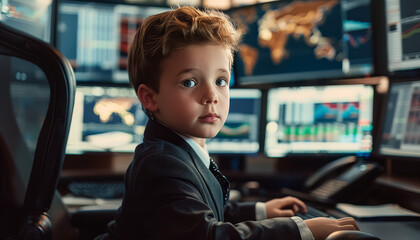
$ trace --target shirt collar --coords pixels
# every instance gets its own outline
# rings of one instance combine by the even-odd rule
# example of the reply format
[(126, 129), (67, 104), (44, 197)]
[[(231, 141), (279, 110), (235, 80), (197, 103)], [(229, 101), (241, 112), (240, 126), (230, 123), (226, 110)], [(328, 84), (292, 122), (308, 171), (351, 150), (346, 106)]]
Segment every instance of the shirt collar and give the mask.
[(187, 137), (178, 133), (177, 134), (185, 140), (191, 147), (196, 153), (207, 168), (209, 168), (210, 164), (210, 157), (208, 152), (206, 148), (201, 147), (200, 145), (190, 138)]
[[(183, 135), (177, 132), (172, 130), (172, 131), (185, 140), (199, 157), (206, 167), (209, 168), (210, 164), (210, 157), (208, 152), (206, 148), (201, 147), (200, 145), (190, 138)], [(166, 124), (163, 123), (155, 119), (155, 121), (156, 121), (163, 125), (167, 127)]]

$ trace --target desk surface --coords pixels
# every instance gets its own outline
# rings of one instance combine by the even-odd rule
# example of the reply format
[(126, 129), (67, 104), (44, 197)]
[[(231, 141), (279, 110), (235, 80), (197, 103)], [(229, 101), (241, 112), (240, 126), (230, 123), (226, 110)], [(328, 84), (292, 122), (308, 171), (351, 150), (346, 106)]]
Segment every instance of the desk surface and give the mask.
[[(394, 220), (356, 220), (357, 223), (361, 231), (369, 233), (378, 237), (382, 240), (420, 240), (420, 220), (404, 220), (400, 221)], [(327, 210), (327, 214), (328, 213), (336, 217), (346, 217), (350, 215), (348, 215), (338, 210)]]
[[(380, 221), (365, 221), (357, 220), (357, 223), (360, 228), (360, 230), (369, 233), (378, 237), (382, 240), (420, 240), (420, 221), (392, 221), (388, 220)], [(86, 204), (91, 206), (82, 207), (82, 209), (93, 209), (98, 210), (102, 209), (106, 211), (112, 209), (117, 209), (121, 203), (120, 199), (113, 201), (95, 201), (94, 202), (92, 198), (92, 202)], [(335, 210), (327, 211), (327, 212), (334, 216), (339, 217), (343, 217), (348, 216), (343, 213)], [(68, 209), (73, 212), (78, 210), (80, 208), (72, 208), (68, 205), (72, 205), (72, 198), (64, 198), (67, 205), (71, 208)]]
[(378, 237), (382, 240), (420, 240), (420, 221), (361, 221), (357, 221), (358, 224), (362, 232), (363, 231), (372, 234)]

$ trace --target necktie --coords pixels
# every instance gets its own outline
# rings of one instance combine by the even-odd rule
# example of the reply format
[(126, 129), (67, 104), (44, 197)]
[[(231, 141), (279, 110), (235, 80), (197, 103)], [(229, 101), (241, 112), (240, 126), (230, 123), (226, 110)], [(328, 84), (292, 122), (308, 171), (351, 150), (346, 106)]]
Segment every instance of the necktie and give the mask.
[(211, 157), (210, 160), (210, 166), (209, 168), (210, 170), (216, 178), (221, 186), (223, 193), (223, 200), (225, 206), (227, 202), (228, 202), (230, 189), (230, 184), (228, 180), (219, 170), (217, 166), (217, 165)]

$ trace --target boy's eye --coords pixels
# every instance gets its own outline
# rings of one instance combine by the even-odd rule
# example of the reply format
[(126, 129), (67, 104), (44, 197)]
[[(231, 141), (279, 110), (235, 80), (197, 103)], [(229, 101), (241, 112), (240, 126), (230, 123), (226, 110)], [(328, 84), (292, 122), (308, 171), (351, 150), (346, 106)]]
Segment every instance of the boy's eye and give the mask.
[(188, 88), (193, 87), (196, 85), (195, 81), (191, 79), (186, 80), (182, 81), (182, 83), (181, 83), (183, 86)]
[(223, 78), (220, 78), (216, 80), (216, 85), (219, 86), (226, 86), (227, 84), (227, 80)]

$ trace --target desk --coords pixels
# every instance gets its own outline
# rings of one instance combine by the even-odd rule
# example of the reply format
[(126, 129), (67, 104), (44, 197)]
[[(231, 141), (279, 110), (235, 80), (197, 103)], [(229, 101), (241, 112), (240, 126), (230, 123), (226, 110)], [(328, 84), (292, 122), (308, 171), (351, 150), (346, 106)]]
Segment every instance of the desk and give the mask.
[[(357, 223), (361, 230), (361, 231), (369, 233), (378, 237), (382, 240), (420, 240), (420, 220), (401, 221), (383, 220), (378, 221), (368, 220), (356, 220)], [(330, 215), (339, 218), (346, 217), (350, 216), (338, 210), (334, 209), (322, 209)], [(250, 196), (246, 196), (246, 200), (253, 201), (265, 201), (273, 197)], [(417, 196), (415, 196), (418, 204), (418, 200)]]
[(420, 221), (380, 221), (376, 222), (364, 221), (356, 221), (362, 231), (372, 234), (378, 237), (382, 240), (420, 240)]
[[(382, 240), (420, 240), (420, 220), (414, 221), (395, 221), (385, 220), (385, 221), (355, 220), (360, 228), (360, 230), (369, 233), (378, 237)], [(348, 215), (344, 213), (340, 212), (336, 210), (329, 210), (328, 213), (339, 218), (344, 217), (348, 217)]]
[[(371, 195), (371, 200), (373, 203), (382, 204), (390, 202), (397, 203), (404, 207), (420, 212), (419, 208), (420, 190), (420, 184), (417, 174), (414, 180), (409, 182), (415, 184), (405, 184), (399, 179), (384, 177), (378, 179)], [(115, 156), (110, 160), (104, 162), (104, 157), (89, 158), (92, 163), (92, 167), (87, 167), (85, 159), (76, 157), (67, 163), (63, 176), (64, 179), (69, 178), (92, 176), (101, 177), (110, 173), (122, 176), (132, 157), (131, 155), (122, 155), (117, 158)], [(384, 240), (420, 240), (420, 221), (357, 221), (358, 224), (362, 231), (370, 233)], [(270, 186), (275, 188), (286, 185), (289, 186), (298, 181), (296, 171), (291, 171), (290, 176), (285, 173), (255, 174), (241, 173), (230, 173), (228, 177), (231, 181), (244, 181), (244, 182), (256, 180), (262, 183), (270, 183)], [(264, 201), (273, 197), (279, 197), (279, 194), (268, 195), (266, 189), (248, 189), (252, 194), (246, 197), (242, 200), (255, 201)], [(103, 211), (112, 213), (112, 209), (107, 208)], [(333, 213), (332, 215), (342, 217)], [(101, 209), (101, 205), (96, 207)], [(84, 221), (89, 222), (95, 223), (92, 221)], [(98, 166), (102, 167), (98, 170)], [(118, 166), (118, 170), (114, 169)], [(119, 204), (115, 206), (115, 210)]]
[[(369, 233), (378, 237), (382, 240), (420, 240), (420, 221), (356, 221), (362, 232), (363, 231)], [(92, 206), (87, 208), (83, 208), (85, 212), (77, 214), (78, 224), (83, 227), (90, 226), (88, 223), (92, 221), (91, 217), (97, 221), (96, 215), (101, 217), (105, 219), (102, 224), (105, 226), (112, 218), (114, 214), (114, 210), (118, 209), (120, 202), (112, 205), (100, 205)], [(326, 211), (331, 214), (338, 217), (345, 217), (344, 213), (338, 213), (334, 210), (330, 211)], [(97, 210), (91, 212), (85, 211), (89, 209), (90, 210)]]

